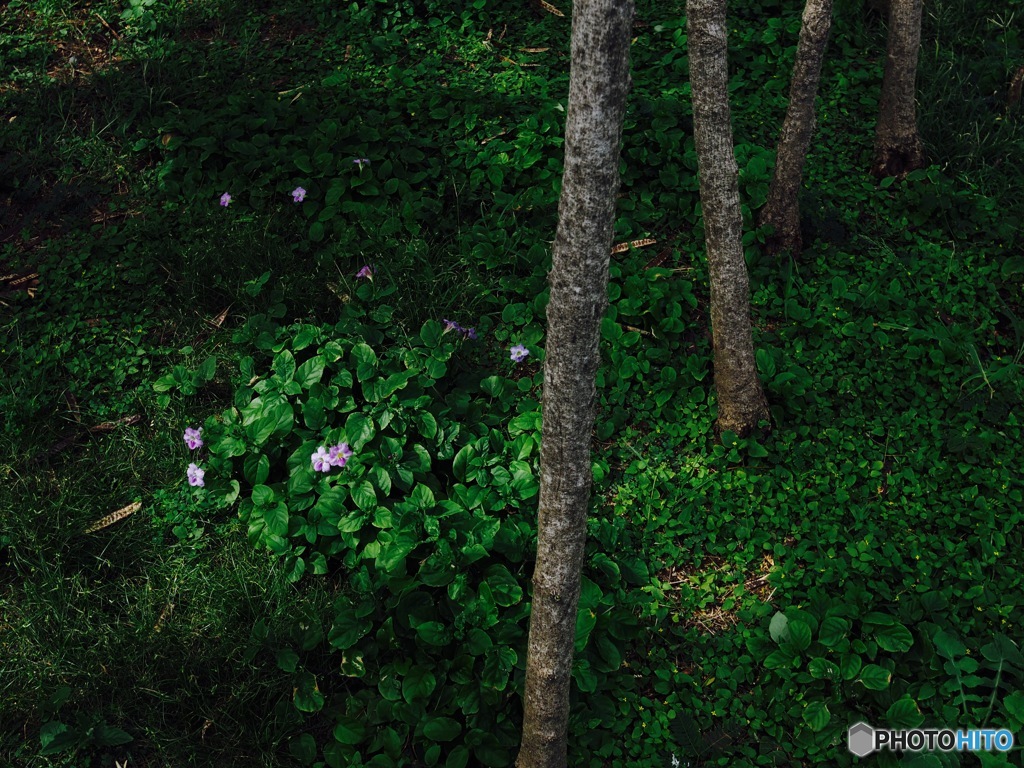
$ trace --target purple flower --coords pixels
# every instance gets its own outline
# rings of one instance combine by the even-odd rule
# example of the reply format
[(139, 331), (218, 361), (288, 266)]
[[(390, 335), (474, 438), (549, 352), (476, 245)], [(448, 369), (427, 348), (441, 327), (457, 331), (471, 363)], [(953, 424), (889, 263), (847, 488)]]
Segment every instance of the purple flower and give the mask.
[(343, 467), (346, 465), (347, 461), (353, 454), (347, 443), (342, 443), (330, 448), (328, 454), (329, 456), (328, 461), (332, 466)]
[(294, 203), (299, 203), (303, 201), (306, 194), (306, 190), (300, 186), (291, 192)]
[(197, 487), (202, 487), (206, 484), (204, 482), (205, 470), (201, 469), (194, 463), (189, 463), (187, 470), (187, 476), (190, 486)]
[(220, 206), (226, 207), (230, 204), (232, 200), (232, 196), (226, 191), (220, 198)]
[(352, 162), (360, 167), (360, 172), (362, 169), (364, 164), (369, 165), (371, 161), (367, 158), (355, 158)]
[(373, 270), (370, 265), (364, 265), (356, 274), (356, 278), (366, 278), (372, 280)]
[(528, 349), (522, 345), (515, 345), (510, 350), (510, 358), (515, 362), (520, 362), (526, 358), (530, 354)]
[(454, 321), (446, 319), (443, 319), (445, 333), (452, 330), (461, 333), (463, 337), (472, 340), (477, 340), (478, 336), (475, 328), (466, 328)]
[(329, 472), (331, 467), (331, 460), (326, 447), (320, 446), (312, 456), (311, 459), (314, 471), (321, 472)]
[(201, 438), (202, 427), (197, 429), (189, 427), (185, 429), (184, 436), (184, 441), (190, 450), (194, 450), (203, 446), (203, 441)]

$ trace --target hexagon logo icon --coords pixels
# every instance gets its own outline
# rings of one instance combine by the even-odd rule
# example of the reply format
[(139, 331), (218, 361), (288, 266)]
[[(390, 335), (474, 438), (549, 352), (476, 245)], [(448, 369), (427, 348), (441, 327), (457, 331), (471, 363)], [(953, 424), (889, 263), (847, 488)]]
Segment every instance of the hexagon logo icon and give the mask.
[(865, 723), (859, 722), (849, 728), (848, 733), (848, 750), (855, 755), (859, 757), (864, 757), (874, 751), (873, 728)]

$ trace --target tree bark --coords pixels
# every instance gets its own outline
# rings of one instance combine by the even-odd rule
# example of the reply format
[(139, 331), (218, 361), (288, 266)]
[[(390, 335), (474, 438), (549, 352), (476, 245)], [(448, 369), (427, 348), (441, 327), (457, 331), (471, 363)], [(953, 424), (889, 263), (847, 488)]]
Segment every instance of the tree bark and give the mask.
[(711, 289), (711, 318), (714, 352), (714, 380), (718, 404), (717, 428), (720, 432), (730, 430), (741, 436), (748, 434), (768, 415), (767, 405), (756, 368), (751, 327), (749, 283), (742, 245), (742, 220), (738, 184), (738, 169), (734, 153), (728, 92), (726, 0), (687, 0), (687, 23), (695, 137)]
[(566, 765), (569, 698), (577, 613), (591, 483), (590, 443), (595, 416), (596, 373), (599, 362), (600, 323), (607, 304), (607, 282), (614, 223), (622, 126), (630, 83), (629, 53), (633, 0), (577, 0), (572, 15), (571, 64), (563, 180), (550, 281), (544, 372), (537, 557), (534, 574), (524, 704), (523, 733), (517, 768), (562, 768)]
[(773, 256), (787, 250), (798, 256), (802, 248), (799, 200), (804, 165), (815, 126), (815, 104), (819, 86), (822, 62), (830, 30), (833, 0), (806, 0), (790, 89), (789, 103), (778, 143), (776, 165), (766, 204), (761, 212), (760, 224), (774, 227), (774, 233), (766, 240), (766, 252)]
[(887, 51), (871, 172), (875, 177), (902, 176), (911, 171), (926, 166), (926, 160), (916, 121), (916, 94), (915, 81), (920, 43), (923, 0), (892, 0), (890, 8)]

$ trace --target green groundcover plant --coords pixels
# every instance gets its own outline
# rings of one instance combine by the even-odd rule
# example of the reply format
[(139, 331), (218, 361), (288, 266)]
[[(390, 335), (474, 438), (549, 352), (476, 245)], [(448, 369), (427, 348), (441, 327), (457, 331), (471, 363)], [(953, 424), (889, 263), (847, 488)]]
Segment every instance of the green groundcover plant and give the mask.
[[(333, 739), (322, 748), (328, 765), (510, 765), (518, 742), (519, 690), (523, 672), (533, 551), (540, 417), (538, 402), (530, 396), (540, 377), (512, 368), (510, 375), (481, 375), (462, 363), (460, 351), (478, 337), (475, 329), (429, 320), (414, 334), (397, 325), (392, 308), (379, 302), (391, 289), (376, 286), (367, 267), (352, 304), (337, 325), (273, 327), (256, 316), (238, 333), (266, 354), (270, 367), (264, 372), (251, 356), (243, 358), (233, 406), (183, 434), (193, 460), (186, 471), (190, 486), (225, 505), (236, 504), (250, 541), (282, 557), (292, 580), (308, 575), (331, 579), (337, 590), (327, 632), (312, 626), (301, 641), (304, 651), (326, 642), (335, 653), (344, 684), (336, 701), (328, 702), (314, 674), (295, 666), (294, 706), (305, 713), (327, 710), (334, 719)], [(622, 664), (621, 644), (638, 625), (624, 586), (649, 580), (645, 565), (625, 552), (609, 558), (622, 526), (597, 524), (591, 578), (584, 579), (574, 677), (579, 692), (595, 695)], [(530, 355), (527, 345), (516, 344), (503, 366), (516, 366)], [(316, 742), (308, 733), (294, 744), (304, 758), (316, 755)], [(592, 706), (611, 707), (611, 699), (598, 693)], [(364, 316), (362, 302), (376, 302)]]

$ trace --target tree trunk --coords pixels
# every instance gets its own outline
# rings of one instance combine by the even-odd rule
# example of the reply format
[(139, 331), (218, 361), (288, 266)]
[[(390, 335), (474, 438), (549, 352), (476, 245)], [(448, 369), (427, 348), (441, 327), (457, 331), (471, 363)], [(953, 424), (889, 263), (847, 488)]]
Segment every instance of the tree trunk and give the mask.
[(714, 380), (718, 403), (717, 427), (720, 432), (730, 430), (742, 436), (750, 433), (769, 414), (756, 368), (752, 337), (748, 276), (742, 246), (742, 220), (738, 184), (738, 169), (734, 154), (728, 93), (726, 18), (726, 0), (687, 0), (687, 24), (695, 138), (711, 288), (711, 318), (714, 352)]
[(591, 483), (590, 445), (595, 415), (596, 372), (598, 367), (600, 322), (607, 305), (607, 283), (615, 213), (622, 126), (630, 83), (629, 55), (633, 0), (577, 0), (572, 13), (571, 64), (563, 180), (550, 281), (544, 372), (537, 559), (534, 574), (525, 689), (523, 734), (517, 768), (561, 768), (566, 765), (569, 698), (577, 613)]
[(766, 243), (766, 250), (771, 256), (787, 250), (798, 256), (802, 248), (799, 201), (803, 168), (815, 126), (815, 103), (818, 91), (822, 63), (831, 23), (833, 0), (806, 0), (791, 84), (788, 108), (778, 142), (776, 165), (766, 205), (761, 212), (760, 223), (775, 228)]
[(892, 0), (890, 9), (887, 54), (883, 80), (871, 173), (876, 177), (900, 176), (927, 165), (916, 122), (916, 94), (915, 83), (921, 31), (923, 0)]

